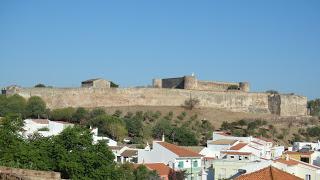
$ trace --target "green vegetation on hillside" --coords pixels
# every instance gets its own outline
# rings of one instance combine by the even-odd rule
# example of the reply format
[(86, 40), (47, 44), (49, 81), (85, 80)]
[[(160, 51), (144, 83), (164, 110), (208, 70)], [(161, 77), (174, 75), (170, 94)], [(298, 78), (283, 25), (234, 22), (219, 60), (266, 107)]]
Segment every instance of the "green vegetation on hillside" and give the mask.
[[(99, 127), (99, 134), (104, 135), (121, 142), (124, 138), (129, 137), (134, 144), (143, 144), (153, 139), (161, 139), (162, 135), (165, 135), (166, 141), (175, 143), (181, 145), (205, 145), (207, 140), (211, 135), (214, 128), (208, 120), (200, 120), (197, 114), (189, 115), (185, 112), (181, 112), (180, 114), (174, 114), (173, 112), (169, 112), (166, 114), (162, 114), (158, 111), (145, 111), (130, 112), (123, 114), (120, 110), (116, 110), (113, 114), (107, 114), (104, 109), (98, 108), (90, 110), (81, 107), (77, 108), (69, 107), (50, 110), (46, 108), (46, 104), (41, 98), (36, 96), (30, 97), (27, 101), (19, 95), (7, 96), (0, 95), (0, 116), (6, 116), (12, 114), (17, 114), (23, 118), (48, 118), (57, 121), (65, 121), (88, 126)], [(187, 103), (190, 110), (200, 102), (195, 98), (190, 98), (190, 102)]]
[(80, 126), (65, 129), (61, 134), (53, 137), (42, 137), (36, 134), (26, 140), (22, 138), (18, 132), (23, 127), (23, 121), (20, 115), (11, 115), (1, 119), (0, 132), (0, 165), (4, 166), (29, 169), (61, 172), (62, 178), (71, 179), (99, 179), (140, 180), (158, 179), (158, 175), (154, 171), (150, 171), (144, 166), (140, 166), (136, 169), (131, 165), (126, 164), (122, 165), (116, 165), (114, 161), (114, 156), (107, 146), (105, 142), (100, 142), (94, 146), (92, 136), (89, 130)]

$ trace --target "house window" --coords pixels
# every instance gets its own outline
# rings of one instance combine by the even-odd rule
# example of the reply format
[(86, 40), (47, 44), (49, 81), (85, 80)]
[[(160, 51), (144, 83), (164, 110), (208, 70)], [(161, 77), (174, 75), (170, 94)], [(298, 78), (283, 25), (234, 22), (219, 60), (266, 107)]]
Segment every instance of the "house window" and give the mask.
[(235, 156), (231, 156), (229, 157), (233, 159), (234, 157)]
[(305, 179), (307, 180), (311, 180), (311, 175), (307, 174)]
[(309, 163), (309, 158), (307, 157), (301, 157), (300, 160), (304, 162)]
[(183, 161), (179, 161), (178, 166), (179, 168), (183, 168), (184, 166), (184, 162)]
[(248, 160), (249, 159), (246, 155), (245, 159)]
[(239, 156), (239, 160), (242, 160), (242, 156)]
[(193, 167), (198, 167), (198, 161), (196, 160), (197, 161), (193, 161)]

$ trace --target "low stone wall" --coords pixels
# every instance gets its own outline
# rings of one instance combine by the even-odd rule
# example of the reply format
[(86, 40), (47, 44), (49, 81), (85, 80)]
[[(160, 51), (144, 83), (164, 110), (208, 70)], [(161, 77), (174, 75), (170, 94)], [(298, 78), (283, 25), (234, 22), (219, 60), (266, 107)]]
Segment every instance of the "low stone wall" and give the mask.
[(61, 178), (61, 177), (60, 173), (56, 172), (44, 171), (40, 171), (24, 169), (13, 168), (0, 166), (0, 179), (11, 180), (60, 180)]
[[(112, 89), (104, 88), (98, 89), (100, 88), (23, 88), (17, 90), (16, 93), (26, 98), (33, 96), (39, 96), (43, 98), (49, 108), (76, 107), (87, 107), (85, 108), (102, 107), (129, 106), (182, 106), (186, 100), (193, 98), (197, 98), (200, 100), (199, 107), (219, 108), (237, 112), (266, 113), (274, 113), (270, 111), (270, 94), (264, 93), (248, 93), (240, 91), (217, 92), (209, 91), (189, 90), (181, 89), (147, 88), (118, 88)], [(301, 116), (306, 115), (306, 97), (293, 95), (281, 95), (281, 102), (277, 105), (280, 110), (278, 111), (279, 115), (288, 116)]]

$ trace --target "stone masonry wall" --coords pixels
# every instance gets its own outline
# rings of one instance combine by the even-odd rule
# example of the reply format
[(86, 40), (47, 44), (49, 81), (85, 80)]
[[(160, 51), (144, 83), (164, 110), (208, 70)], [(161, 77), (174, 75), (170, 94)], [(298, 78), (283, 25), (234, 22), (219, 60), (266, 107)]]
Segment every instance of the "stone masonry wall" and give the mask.
[[(33, 96), (40, 96), (45, 100), (49, 108), (76, 107), (88, 107), (86, 108), (101, 107), (128, 106), (180, 106), (184, 104), (185, 100), (192, 98), (198, 98), (200, 102), (199, 106), (224, 109), (236, 112), (269, 113), (271, 113), (269, 109), (269, 94), (265, 93), (249, 93), (238, 91), (222, 92), (204, 91), (177, 89), (141, 88), (89, 88), (23, 88), (17, 90), (16, 93), (26, 98)], [(284, 116), (288, 115), (293, 116), (297, 116), (306, 115), (306, 98), (304, 97), (292, 95), (286, 95), (282, 98), (283, 104), (279, 105), (281, 109), (280, 114)]]

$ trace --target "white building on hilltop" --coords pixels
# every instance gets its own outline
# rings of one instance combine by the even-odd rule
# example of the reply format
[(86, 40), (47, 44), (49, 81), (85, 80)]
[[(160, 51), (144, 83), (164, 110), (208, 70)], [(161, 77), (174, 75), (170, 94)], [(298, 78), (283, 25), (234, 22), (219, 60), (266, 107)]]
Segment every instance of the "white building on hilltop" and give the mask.
[(284, 151), (284, 147), (282, 146), (274, 146), (272, 141), (264, 138), (258, 138), (250, 136), (248, 137), (237, 137), (229, 135), (223, 132), (213, 132), (213, 138), (207, 142), (207, 147), (215, 154), (216, 158), (220, 157), (221, 151), (245, 152), (247, 152), (251, 153), (256, 156), (263, 159), (273, 159), (281, 156), (283, 151)]
[[(28, 138), (28, 136), (33, 135), (31, 134), (37, 133), (44, 137), (54, 136), (59, 134), (65, 129), (69, 127), (73, 127), (75, 125), (74, 124), (62, 121), (51, 121), (47, 119), (25, 119), (24, 122), (23, 132), (21, 133), (23, 137)], [(93, 143), (95, 144), (99, 141), (101, 140), (105, 140), (108, 146), (117, 146), (117, 142), (107, 137), (99, 136), (98, 135), (98, 128), (94, 128), (92, 129), (91, 130), (93, 139)]]

